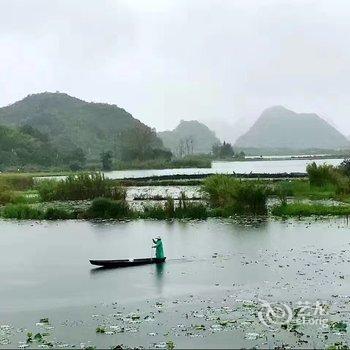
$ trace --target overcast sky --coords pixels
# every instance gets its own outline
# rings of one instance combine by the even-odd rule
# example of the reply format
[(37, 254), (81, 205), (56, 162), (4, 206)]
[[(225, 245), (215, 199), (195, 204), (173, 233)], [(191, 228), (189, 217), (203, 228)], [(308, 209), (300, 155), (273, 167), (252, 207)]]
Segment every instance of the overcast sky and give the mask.
[(216, 120), (232, 123), (238, 120), (251, 120), (257, 117), (263, 109), (273, 105), (283, 105), (298, 112), (314, 112), (331, 121), (344, 133), (350, 134), (350, 0), (342, 0), (127, 0), (0, 0), (0, 105), (7, 105), (31, 93), (46, 91), (60, 91), (90, 101), (114, 103), (132, 113), (135, 117), (159, 130), (174, 128), (180, 119)]

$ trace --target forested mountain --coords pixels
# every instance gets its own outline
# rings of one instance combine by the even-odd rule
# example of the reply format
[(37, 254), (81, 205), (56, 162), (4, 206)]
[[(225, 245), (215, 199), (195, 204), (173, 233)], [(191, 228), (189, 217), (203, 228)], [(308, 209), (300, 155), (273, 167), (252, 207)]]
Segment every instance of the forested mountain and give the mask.
[(244, 148), (279, 149), (301, 150), (306, 149), (322, 149), (333, 150), (350, 148), (350, 143), (343, 134), (317, 115), (308, 113), (296, 113), (281, 106), (277, 106), (266, 109), (250, 129), (236, 141), (235, 147)]
[(159, 132), (158, 135), (162, 140), (165, 147), (169, 149), (176, 155), (181, 157), (189, 154), (210, 153), (212, 150), (213, 145), (220, 143), (220, 141), (216, 136), (214, 132), (210, 130), (207, 126), (195, 120), (191, 121), (187, 121), (181, 120), (180, 124), (172, 131), (167, 131)]
[(125, 158), (127, 154), (137, 154), (138, 158), (154, 157), (153, 150), (162, 150), (163, 146), (161, 141), (153, 130), (136, 119), (129, 113), (115, 105), (99, 103), (89, 103), (63, 93), (52, 93), (47, 92), (28, 96), (22, 100), (0, 109), (0, 125), (5, 125), (13, 127), (30, 126), (48, 137), (53, 147), (63, 153), (80, 147), (88, 158), (99, 158), (101, 152), (111, 151), (116, 158)]
[(39, 166), (47, 167), (48, 166), (58, 166), (65, 164), (77, 169), (83, 166), (85, 162), (85, 156), (81, 149), (77, 148), (74, 148), (65, 152), (63, 151), (58, 151), (50, 142), (46, 135), (44, 135), (37, 130), (27, 125), (19, 128), (12, 128), (4, 126), (0, 126), (0, 170), (6, 167)]

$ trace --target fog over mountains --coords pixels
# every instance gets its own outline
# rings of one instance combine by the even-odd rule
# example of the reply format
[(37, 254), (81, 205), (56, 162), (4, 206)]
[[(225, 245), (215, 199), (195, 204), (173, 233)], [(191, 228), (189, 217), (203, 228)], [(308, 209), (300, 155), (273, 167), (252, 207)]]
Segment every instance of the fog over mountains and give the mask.
[(349, 11), (350, 2), (345, 0), (254, 0), (244, 1), (222, 0), (217, 6), (213, 0), (150, 0), (146, 1), (120, 0), (92, 1), (2, 0), (0, 27), (1, 56), (0, 73), (0, 106), (8, 105), (29, 94), (44, 91), (64, 91), (85, 101), (104, 102), (121, 106), (144, 123), (162, 131), (175, 128), (181, 120), (198, 120), (205, 123), (211, 118), (210, 128), (218, 119), (232, 126), (242, 118), (253, 120), (268, 106), (283, 105), (299, 112), (313, 112), (332, 120), (344, 134), (350, 134), (350, 106), (348, 102), (350, 47), (347, 43), (346, 33), (350, 31)]
[[(16, 128), (24, 128), (18, 131), (31, 134), (22, 140), (37, 136), (35, 129), (42, 134), (41, 138), (46, 137), (53, 152), (71, 153), (72, 150), (81, 149), (88, 158), (98, 158), (101, 152), (110, 151), (117, 155), (121, 146), (125, 146), (125, 142), (141, 143), (140, 135), (147, 136), (148, 147), (155, 150), (168, 149), (177, 157), (182, 157), (188, 154), (210, 153), (214, 145), (224, 141), (234, 143), (235, 149), (260, 149), (271, 150), (271, 155), (277, 150), (331, 150), (350, 149), (350, 141), (328, 122), (315, 114), (309, 113), (296, 113), (282, 106), (267, 108), (249, 129), (246, 122), (233, 124), (216, 122), (209, 123), (212, 128), (221, 129), (220, 137), (209, 127), (197, 120), (186, 121), (182, 120), (176, 128), (170, 131), (155, 132), (151, 125), (145, 125), (125, 110), (115, 105), (87, 102), (63, 93), (52, 93), (46, 92), (30, 95), (11, 105), (0, 108), (0, 126)], [(14, 142), (6, 141), (7, 149), (16, 148), (23, 150), (23, 142), (18, 142), (21, 138), (20, 134), (11, 132)], [(30, 146), (28, 153), (35, 154), (35, 146)], [(29, 145), (39, 144), (31, 139)], [(140, 144), (137, 148), (145, 148), (144, 144)], [(10, 135), (10, 130), (6, 129), (6, 135)], [(126, 129), (128, 133), (125, 139)]]

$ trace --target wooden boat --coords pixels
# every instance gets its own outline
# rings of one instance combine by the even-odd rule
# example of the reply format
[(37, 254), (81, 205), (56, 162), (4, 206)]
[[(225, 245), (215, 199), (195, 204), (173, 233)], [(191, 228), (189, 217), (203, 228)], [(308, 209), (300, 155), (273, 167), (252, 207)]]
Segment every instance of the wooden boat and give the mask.
[(161, 259), (151, 258), (135, 259), (113, 260), (89, 260), (92, 265), (95, 265), (107, 268), (119, 268), (123, 267), (136, 266), (150, 264), (157, 264), (164, 263), (166, 259), (165, 257)]

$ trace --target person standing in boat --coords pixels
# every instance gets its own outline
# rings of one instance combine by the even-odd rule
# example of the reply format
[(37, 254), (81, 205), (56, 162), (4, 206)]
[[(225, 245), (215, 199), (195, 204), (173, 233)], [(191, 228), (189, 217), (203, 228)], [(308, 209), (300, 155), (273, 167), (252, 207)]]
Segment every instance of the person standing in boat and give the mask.
[(156, 259), (164, 259), (164, 252), (163, 245), (162, 241), (160, 237), (155, 238), (157, 239), (152, 239), (152, 240), (154, 244), (153, 248), (157, 249), (156, 250)]

